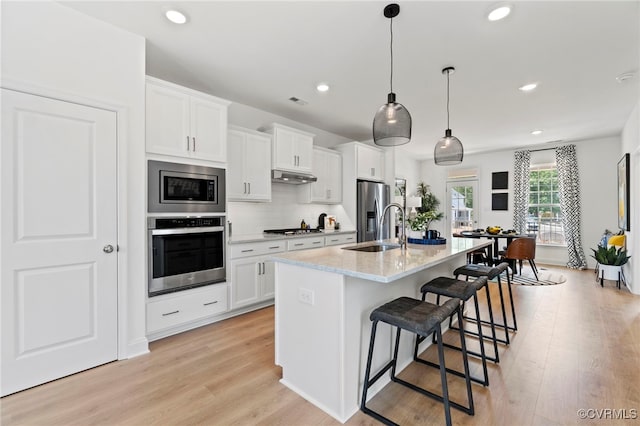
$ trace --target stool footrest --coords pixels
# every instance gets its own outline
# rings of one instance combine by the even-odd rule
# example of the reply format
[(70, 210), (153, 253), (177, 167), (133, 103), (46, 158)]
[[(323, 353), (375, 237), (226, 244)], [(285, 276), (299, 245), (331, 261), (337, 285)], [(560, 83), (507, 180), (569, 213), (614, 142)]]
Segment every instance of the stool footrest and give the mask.
[[(436, 368), (441, 367), (436, 363), (429, 361), (417, 357), (413, 359), (414, 361)], [(447, 367), (445, 367), (446, 372), (457, 376), (465, 379), (465, 375), (461, 372)], [(484, 386), (489, 386), (486, 380), (481, 379), (471, 376), (470, 376), (470, 380), (483, 385)]]
[[(471, 335), (475, 337), (479, 337), (479, 333), (469, 330), (463, 329), (464, 333), (467, 334)], [(496, 337), (496, 342), (503, 344), (506, 346), (510, 345), (510, 342), (508, 342), (504, 339)], [(489, 341), (493, 342), (493, 337), (491, 336), (487, 336), (483, 335), (483, 339)], [(452, 329), (450, 330), (459, 330), (459, 328), (457, 327), (452, 326), (448, 328)]]
[[(441, 344), (445, 347), (456, 350), (461, 351), (463, 350), (459, 347), (444, 342)], [(467, 349), (466, 351), (468, 355), (472, 355), (477, 357), (482, 358), (482, 354), (474, 351), (471, 351)], [(499, 358), (495, 357), (491, 357), (485, 354), (485, 358), (496, 363), (499, 363)]]
[[(432, 398), (440, 402), (444, 402), (444, 398), (440, 395), (434, 393), (394, 376), (392, 380), (409, 388), (424, 395)], [(453, 401), (449, 400), (450, 406), (466, 413), (470, 415), (474, 415), (474, 407), (467, 407)]]

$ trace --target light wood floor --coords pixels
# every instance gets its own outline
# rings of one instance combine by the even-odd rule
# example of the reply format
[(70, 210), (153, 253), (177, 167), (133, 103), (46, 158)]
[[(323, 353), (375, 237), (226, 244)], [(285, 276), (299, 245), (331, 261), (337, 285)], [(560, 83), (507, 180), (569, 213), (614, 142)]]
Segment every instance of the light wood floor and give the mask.
[[(1, 404), (3, 425), (189, 425), (193, 424), (214, 425), (331, 425), (339, 423), (279, 383), (281, 371), (274, 363), (273, 308), (268, 308), (152, 343), (150, 354), (129, 360), (112, 363), (3, 398)], [(594, 424), (637, 424), (638, 420), (607, 421), (578, 419), (577, 409), (625, 409), (628, 417), (636, 410), (640, 417), (640, 297), (632, 295), (625, 289), (618, 291), (610, 281), (604, 289), (594, 282), (593, 271), (561, 270), (569, 278), (565, 284), (543, 287), (513, 286), (519, 326), (510, 346), (500, 348), (501, 363), (489, 365), (490, 387), (473, 384), (476, 413), (473, 417), (452, 409), (453, 423), (480, 425), (545, 425), (589, 423)], [(442, 405), (392, 382), (371, 401), (371, 406), (401, 424), (444, 424)], [(413, 364), (402, 373), (402, 377), (439, 391), (438, 370)], [(463, 380), (449, 376), (451, 399), (461, 399), (464, 395)], [(378, 424), (370, 417), (359, 412), (347, 424)], [(458, 353), (447, 351), (447, 365), (455, 366)], [(436, 348), (429, 348), (424, 356), (433, 356)], [(473, 360), (473, 368), (477, 371), (479, 363)]]

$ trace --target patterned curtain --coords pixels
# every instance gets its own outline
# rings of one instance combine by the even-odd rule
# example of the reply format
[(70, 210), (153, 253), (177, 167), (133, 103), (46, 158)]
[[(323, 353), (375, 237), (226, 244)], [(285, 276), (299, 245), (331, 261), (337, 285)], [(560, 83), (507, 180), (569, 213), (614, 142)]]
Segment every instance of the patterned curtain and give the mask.
[(526, 219), (528, 214), (529, 200), (530, 157), (530, 151), (515, 151), (514, 172), (514, 208), (513, 229), (522, 234), (526, 233)]
[(567, 267), (575, 269), (585, 269), (587, 265), (586, 259), (582, 245), (581, 230), (581, 216), (580, 187), (576, 152), (575, 145), (568, 145), (556, 148), (556, 159), (558, 174), (558, 185), (563, 224), (568, 252), (568, 260)]

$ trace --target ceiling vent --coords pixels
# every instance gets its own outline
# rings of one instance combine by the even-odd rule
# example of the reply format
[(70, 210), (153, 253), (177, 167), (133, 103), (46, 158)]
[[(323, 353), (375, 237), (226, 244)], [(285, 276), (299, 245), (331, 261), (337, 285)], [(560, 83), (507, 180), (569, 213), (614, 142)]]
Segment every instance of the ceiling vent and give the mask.
[(304, 106), (308, 104), (308, 102), (296, 97), (290, 97), (289, 100), (301, 106)]

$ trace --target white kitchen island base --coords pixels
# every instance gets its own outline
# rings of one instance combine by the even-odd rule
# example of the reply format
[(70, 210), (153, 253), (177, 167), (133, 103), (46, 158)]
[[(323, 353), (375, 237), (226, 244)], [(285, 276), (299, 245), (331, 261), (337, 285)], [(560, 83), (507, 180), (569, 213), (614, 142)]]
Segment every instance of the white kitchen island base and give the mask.
[[(398, 249), (390, 253), (366, 253), (330, 248), (307, 251), (275, 257), (276, 266), (275, 333), (275, 362), (282, 367), (282, 383), (341, 422), (347, 421), (359, 408), (371, 327), (369, 315), (377, 307), (398, 297), (405, 296), (419, 298), (419, 287), (436, 276), (451, 276), (452, 271), (466, 262), (466, 253), (484, 244), (476, 239), (470, 244), (464, 243), (452, 250), (450, 246), (439, 248), (410, 248), (405, 254)], [(372, 371), (376, 371), (391, 360), (394, 334), (388, 325), (379, 323)], [(409, 333), (403, 333), (400, 344), (398, 371), (404, 369), (412, 360), (414, 336)], [(388, 375), (371, 388), (368, 394), (371, 398), (389, 381)], [(426, 253), (430, 255), (428, 261), (419, 258)]]

